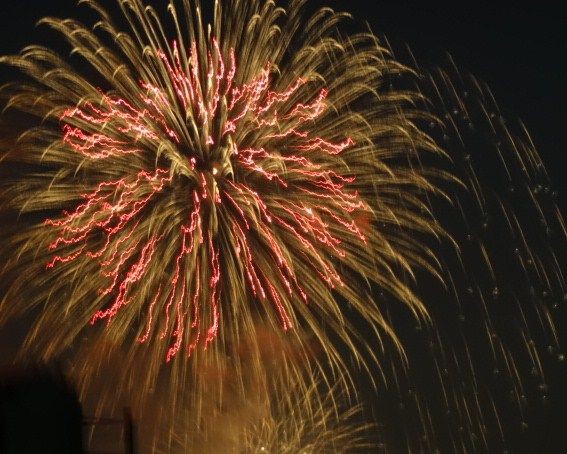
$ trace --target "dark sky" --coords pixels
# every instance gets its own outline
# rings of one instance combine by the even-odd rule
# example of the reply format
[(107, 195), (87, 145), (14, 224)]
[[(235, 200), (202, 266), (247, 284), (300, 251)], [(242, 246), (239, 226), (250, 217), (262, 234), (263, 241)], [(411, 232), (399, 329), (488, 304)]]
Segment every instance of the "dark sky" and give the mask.
[(384, 33), (395, 46), (407, 42), (418, 58), (429, 63), (442, 63), (446, 52), (451, 53), (459, 67), (473, 73), (488, 83), (501, 107), (508, 115), (521, 118), (530, 132), (550, 172), (553, 184), (560, 189), (562, 205), (565, 209), (565, 185), (563, 157), (567, 149), (567, 135), (564, 130), (567, 117), (567, 87), (566, 80), (567, 30), (565, 26), (565, 16), (553, 8), (545, 8), (536, 3), (526, 1), (527, 6), (486, 6), (485, 2), (419, 2), (350, 0), (344, 3), (336, 0), (332, 4), (345, 3), (356, 17), (367, 20), (376, 33)]

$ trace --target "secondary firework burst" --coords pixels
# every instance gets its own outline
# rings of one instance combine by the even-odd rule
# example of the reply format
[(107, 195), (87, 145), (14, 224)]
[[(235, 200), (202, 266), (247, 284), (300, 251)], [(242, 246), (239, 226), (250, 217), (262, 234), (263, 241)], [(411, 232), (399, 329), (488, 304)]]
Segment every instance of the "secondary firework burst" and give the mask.
[(47, 48), (31, 45), (18, 56), (2, 57), (2, 62), (19, 68), (34, 81), (3, 88), (11, 96), (7, 106), (45, 119), (42, 127), (25, 132), (6, 160), (29, 164), (19, 177), (3, 182), (3, 209), (34, 214), (25, 230), (10, 236), (10, 249), (18, 250), (17, 257), (8, 259), (3, 274), (14, 278), (1, 305), (2, 320), (43, 306), (28, 340), (46, 359), (65, 351), (80, 334), (103, 324), (109, 337), (132, 345), (131, 352), (150, 351), (149, 376), (154, 378), (165, 364), (173, 361), (176, 374), (185, 369), (188, 358), (212, 350), (211, 357), (234, 354), (242, 333), (252, 334), (259, 320), (300, 343), (306, 360), (312, 350), (323, 350), (333, 368), (346, 372), (334, 335), (360, 358), (360, 348), (371, 348), (344, 316), (346, 306), (361, 314), (376, 331), (395, 335), (382, 316), (379, 303), (370, 297), (371, 282), (379, 285), (418, 315), (426, 312), (402, 276), (411, 275), (416, 265), (434, 271), (432, 255), (415, 234), (441, 234), (424, 203), (425, 193), (434, 192), (433, 173), (415, 164), (421, 155), (440, 151), (413, 123), (423, 115), (410, 108), (416, 93), (381, 89), (389, 77), (407, 70), (389, 57), (371, 34), (342, 38), (333, 30), (342, 16), (323, 9), (306, 23), (301, 17), (303, 1), (292, 1), (287, 11), (267, 1), (214, 3), (212, 26), (207, 29), (198, 3), (169, 4), (174, 34), (167, 35), (153, 8), (134, 0), (118, 2), (130, 29), (120, 30), (97, 2), (85, 1), (101, 17), (93, 32), (73, 20), (45, 19), (41, 21), (61, 33), (90, 69), (78, 70)]
[(292, 383), (286, 383), (285, 389), (276, 393), (276, 397), (265, 405), (267, 411), (261, 421), (253, 423), (243, 431), (244, 435), (242, 452), (251, 453), (310, 453), (331, 452), (335, 453), (364, 452), (377, 449), (378, 445), (369, 435), (378, 430), (373, 424), (365, 424), (361, 406), (348, 406), (339, 409), (336, 396), (332, 394), (335, 390), (321, 389), (315, 383), (305, 390), (303, 386)]

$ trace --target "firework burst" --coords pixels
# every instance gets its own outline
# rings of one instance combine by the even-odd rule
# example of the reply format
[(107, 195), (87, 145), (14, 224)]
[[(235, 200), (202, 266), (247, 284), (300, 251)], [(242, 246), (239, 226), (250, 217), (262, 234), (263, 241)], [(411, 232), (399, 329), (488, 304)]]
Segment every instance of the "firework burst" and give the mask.
[[(15, 278), (1, 305), (4, 319), (40, 305), (44, 308), (29, 339), (47, 358), (59, 354), (92, 325), (104, 324), (107, 335), (133, 344), (132, 350), (150, 349), (152, 377), (165, 363), (210, 349), (227, 355), (243, 333), (253, 332), (256, 320), (263, 320), (279, 332), (300, 339), (294, 327), (313, 336), (334, 367), (346, 370), (328, 332), (332, 331), (355, 352), (366, 343), (347, 321), (339, 299), (375, 326), (393, 335), (364, 281), (376, 283), (419, 315), (426, 311), (401, 277), (419, 265), (434, 271), (432, 255), (415, 237), (416, 232), (441, 233), (423, 203), (424, 193), (435, 191), (430, 172), (412, 164), (420, 154), (440, 151), (413, 123), (421, 115), (410, 108), (416, 93), (381, 90), (386, 76), (407, 71), (389, 57), (370, 34), (343, 39), (332, 30), (341, 16), (324, 9), (306, 23), (300, 17), (302, 2), (293, 2), (287, 12), (271, 3), (233, 1), (224, 9), (217, 1), (211, 28), (205, 27), (199, 5), (168, 6), (176, 34), (168, 38), (154, 10), (136, 1), (119, 2), (130, 29), (122, 32), (97, 2), (86, 2), (101, 16), (94, 33), (72, 20), (44, 19), (44, 23), (61, 33), (102, 82), (95, 86), (88, 71), (78, 71), (46, 48), (29, 46), (19, 56), (5, 57), (1, 61), (19, 68), (36, 82), (5, 87), (10, 107), (43, 118), (45, 126), (21, 135), (18, 148), (5, 158), (42, 169), (23, 179), (4, 181), (4, 208), (48, 218), (11, 237), (10, 246), (18, 251), (19, 260), (8, 260), (3, 272)], [(40, 291), (29, 289), (28, 278), (17, 271), (31, 265)], [(103, 34), (112, 37), (112, 45), (104, 45)]]
[(244, 439), (242, 452), (251, 453), (310, 453), (331, 452), (335, 453), (362, 452), (377, 448), (375, 444), (369, 441), (369, 434), (377, 429), (374, 425), (363, 423), (362, 407), (356, 406), (338, 409), (336, 397), (332, 394), (334, 390), (322, 390), (313, 384), (306, 391), (303, 386), (287, 383), (284, 388), (274, 395), (278, 396), (266, 405), (267, 413), (262, 419), (244, 430)]

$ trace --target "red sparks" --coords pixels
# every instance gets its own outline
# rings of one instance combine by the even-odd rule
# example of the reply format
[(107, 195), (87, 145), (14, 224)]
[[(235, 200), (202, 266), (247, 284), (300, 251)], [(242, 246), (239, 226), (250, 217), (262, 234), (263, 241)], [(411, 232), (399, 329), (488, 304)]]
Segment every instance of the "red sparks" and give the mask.
[[(159, 325), (160, 339), (173, 338), (165, 359), (169, 362), (186, 342), (189, 356), (202, 340), (204, 349), (217, 337), (221, 314), (221, 292), (222, 252), (204, 217), (213, 204), (221, 204), (221, 195), (228, 202), (219, 208), (233, 214), (230, 233), (249, 288), (254, 297), (271, 301), (285, 330), (294, 327), (288, 306), (296, 296), (307, 303), (308, 297), (295, 272), (290, 250), (283, 238), (292, 234), (303, 247), (294, 253), (303, 257), (329, 286), (344, 285), (330, 257), (342, 258), (347, 254), (335, 232), (340, 228), (353, 234), (353, 239), (365, 244), (366, 238), (356, 224), (353, 212), (366, 214), (367, 207), (351, 187), (356, 178), (336, 172), (332, 158), (355, 144), (351, 138), (334, 142), (310, 133), (310, 126), (325, 114), (328, 91), (322, 88), (308, 103), (297, 103), (308, 80), (300, 78), (283, 90), (271, 90), (270, 65), (248, 83), (236, 86), (237, 70), (234, 52), (230, 51), (226, 64), (217, 40), (213, 39), (204, 60), (194, 43), (184, 61), (175, 42), (169, 52), (158, 51), (157, 63), (165, 68), (168, 88), (143, 81), (136, 99), (127, 100), (103, 93), (98, 103), (90, 101), (64, 112), (61, 118), (64, 143), (87, 160), (111, 160), (118, 156), (151, 154), (163, 141), (169, 141), (174, 148), (182, 142), (183, 133), (175, 128), (176, 120), (192, 117), (199, 127), (191, 143), (202, 148), (186, 156), (188, 168), (194, 175), (187, 218), (174, 233), (148, 233), (149, 220), (144, 218), (146, 209), (160, 203), (166, 188), (175, 188), (174, 176), (165, 168), (137, 172), (116, 180), (103, 181), (71, 212), (64, 212), (62, 219), (45, 221), (59, 233), (48, 249), (61, 251), (47, 265), (47, 269), (83, 258), (98, 261), (101, 274), (107, 284), (98, 291), (112, 299), (109, 305), (92, 316), (91, 323), (105, 318), (109, 324), (120, 310), (138, 299), (137, 290), (156, 271), (170, 270), (171, 275), (154, 284), (157, 290), (148, 308), (144, 334), (137, 340), (142, 343), (149, 339), (155, 325)], [(221, 179), (220, 168), (206, 158), (228, 141), (231, 147), (228, 158), (235, 171), (235, 180)], [(232, 135), (245, 130), (258, 132), (263, 139), (259, 147), (233, 145)], [(258, 189), (268, 185), (302, 194), (302, 202), (293, 202)], [(277, 273), (264, 270), (256, 263), (257, 248), (262, 248), (273, 258)], [(178, 243), (177, 253), (169, 264), (161, 252)], [(226, 109), (225, 123), (219, 124), (220, 108)], [(201, 330), (204, 323), (209, 325), (202, 337)]]

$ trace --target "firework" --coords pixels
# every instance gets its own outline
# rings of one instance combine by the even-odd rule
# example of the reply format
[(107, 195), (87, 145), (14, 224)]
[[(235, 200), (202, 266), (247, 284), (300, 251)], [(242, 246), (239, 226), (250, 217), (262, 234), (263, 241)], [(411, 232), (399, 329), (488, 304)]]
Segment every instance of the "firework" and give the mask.
[[(119, 30), (98, 3), (85, 1), (101, 16), (94, 33), (73, 20), (45, 19), (41, 21), (61, 33), (91, 69), (77, 70), (46, 48), (34, 46), (1, 61), (22, 69), (35, 83), (6, 87), (10, 107), (43, 118), (45, 126), (23, 133), (18, 148), (5, 159), (40, 167), (24, 179), (4, 181), (4, 209), (44, 219), (11, 236), (9, 247), (18, 251), (18, 260), (9, 258), (3, 272), (14, 279), (1, 305), (3, 320), (41, 305), (43, 309), (27, 342), (39, 349), (46, 360), (62, 352), (93, 325), (103, 325), (106, 335), (120, 342), (132, 342), (132, 351), (151, 351), (150, 378), (169, 362), (185, 363), (197, 351), (212, 350), (211, 356), (229, 354), (242, 333), (253, 332), (256, 319), (265, 321), (282, 335), (298, 339), (297, 328), (315, 338), (335, 369), (346, 370), (330, 335), (331, 331), (355, 352), (368, 344), (347, 321), (340, 299), (375, 327), (394, 335), (381, 314), (379, 302), (370, 298), (370, 282), (377, 284), (419, 315), (426, 312), (403, 278), (419, 265), (434, 270), (431, 254), (416, 238), (417, 232), (440, 234), (440, 230), (427, 211), (423, 194), (435, 191), (430, 171), (412, 165), (419, 155), (440, 151), (413, 122), (422, 115), (410, 107), (417, 93), (380, 90), (387, 76), (407, 71), (389, 57), (370, 34), (341, 38), (332, 28), (342, 16), (323, 10), (305, 24), (300, 14), (302, 2), (293, 2), (286, 13), (271, 3), (234, 1), (223, 8), (216, 2), (211, 30), (207, 31), (200, 7), (189, 3), (169, 7), (176, 33), (169, 39), (157, 19), (157, 12), (137, 1), (119, 2), (130, 30)], [(38, 280), (31, 287), (23, 266)], [(106, 34), (114, 40), (108, 47), (99, 35)]]
[(363, 422), (362, 407), (356, 406), (338, 409), (333, 391), (323, 391), (313, 384), (306, 392), (303, 387), (286, 384), (285, 391), (281, 390), (275, 396), (280, 396), (267, 405), (268, 411), (266, 416), (260, 421), (243, 431), (245, 435), (242, 452), (257, 453), (310, 453), (331, 452), (336, 453), (361, 452), (376, 448), (376, 444), (369, 442), (369, 433), (376, 430), (374, 426)]
[[(546, 176), (537, 154), (523, 133), (505, 125), (489, 92), (446, 72), (428, 73), (413, 62), (403, 65), (370, 32), (344, 37), (336, 27), (346, 15), (324, 9), (304, 18), (304, 0), (292, 0), (286, 9), (262, 0), (232, 0), (203, 7), (195, 0), (168, 4), (169, 21), (139, 0), (118, 1), (123, 16), (115, 18), (94, 1), (84, 1), (100, 18), (92, 30), (75, 21), (47, 18), (42, 21), (66, 39), (74, 54), (69, 60), (42, 46), (31, 46), (0, 61), (20, 69), (28, 81), (3, 87), (7, 108), (42, 121), (3, 147), (4, 169), (10, 169), (1, 183), (1, 213), (19, 220), (5, 227), (2, 271), (4, 296), (0, 303), (0, 323), (31, 315), (34, 320), (22, 352), (47, 360), (64, 358), (84, 397), (96, 387), (97, 375), (112, 369), (114, 388), (100, 391), (92, 407), (98, 415), (125, 400), (153, 408), (165, 422), (148, 431), (148, 438), (163, 438), (166, 448), (204, 445), (229, 418), (220, 409), (226, 404), (240, 415), (240, 404), (255, 395), (253, 429), (235, 424), (233, 444), (282, 451), (284, 444), (318, 451), (358, 445), (358, 431), (334, 423), (338, 416), (320, 396), (321, 383), (337, 382), (343, 391), (358, 388), (350, 363), (367, 368), (370, 385), (391, 384), (400, 407), (414, 410), (405, 430), (406, 450), (435, 450), (438, 428), (446, 426), (453, 450), (477, 450), (493, 446), (486, 423), (501, 424), (493, 392), (480, 393), (477, 378), (488, 351), (496, 370), (504, 369), (520, 414), (524, 413), (525, 364), (545, 387), (540, 345), (559, 351), (559, 340), (546, 302), (534, 301), (533, 294), (564, 295), (562, 263), (549, 239), (523, 227), (534, 212), (564, 246), (564, 222), (552, 201), (546, 208), (532, 187)], [(471, 162), (487, 150), (498, 159), (496, 180), (514, 185), (529, 209), (490, 189), (491, 182)], [(499, 220), (517, 251), (514, 268), (502, 259), (502, 246), (491, 243), (486, 226)], [(420, 372), (435, 370), (434, 390), (415, 391)], [(494, 323), (496, 311), (518, 322), (514, 333)], [(530, 284), (514, 293), (509, 286), (519, 276)], [(300, 414), (287, 426), (281, 422), (287, 413)], [(498, 146), (476, 146), (479, 137)], [(513, 302), (495, 307), (488, 299)], [(443, 418), (456, 419), (458, 427), (448, 426)], [(438, 300), (455, 302), (453, 306), (433, 304)], [(441, 418), (431, 408), (447, 408)], [(170, 421), (184, 420), (181, 430)]]

